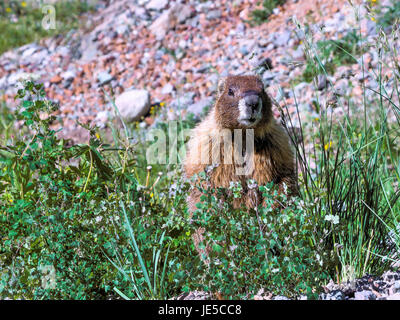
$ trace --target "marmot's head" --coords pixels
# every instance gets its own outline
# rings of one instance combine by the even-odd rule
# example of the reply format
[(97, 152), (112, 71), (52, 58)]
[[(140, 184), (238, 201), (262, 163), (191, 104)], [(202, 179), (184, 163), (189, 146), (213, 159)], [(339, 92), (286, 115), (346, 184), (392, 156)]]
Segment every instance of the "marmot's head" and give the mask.
[(265, 125), (268, 123), (272, 116), (271, 105), (271, 101), (265, 92), (263, 84), (260, 78), (256, 76), (229, 76), (220, 80), (218, 84), (218, 94), (217, 101), (215, 106), (216, 120), (223, 128), (236, 129), (254, 128)]

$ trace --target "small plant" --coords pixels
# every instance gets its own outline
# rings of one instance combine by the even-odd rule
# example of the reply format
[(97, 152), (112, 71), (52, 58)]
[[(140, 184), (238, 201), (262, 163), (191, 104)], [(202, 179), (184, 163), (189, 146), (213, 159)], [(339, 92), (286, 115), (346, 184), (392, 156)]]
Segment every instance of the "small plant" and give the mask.
[(313, 58), (307, 60), (307, 64), (302, 76), (303, 80), (307, 82), (312, 82), (315, 77), (320, 74), (325, 74), (332, 75), (338, 66), (357, 63), (356, 57), (362, 52), (360, 44), (360, 38), (357, 32), (354, 29), (341, 39), (337, 40), (323, 40), (316, 43), (315, 49), (308, 49), (309, 56)]
[(279, 6), (284, 4), (287, 0), (263, 0), (263, 7), (264, 8), (255, 10), (251, 12), (253, 20), (256, 24), (260, 24), (263, 23), (267, 21), (269, 16), (273, 13), (273, 9), (274, 9)]
[(394, 25), (398, 23), (400, 16), (400, 2), (396, 1), (391, 1), (391, 5), (387, 6), (381, 6), (377, 11), (379, 12), (377, 13), (378, 17), (377, 22), (384, 30), (391, 31)]

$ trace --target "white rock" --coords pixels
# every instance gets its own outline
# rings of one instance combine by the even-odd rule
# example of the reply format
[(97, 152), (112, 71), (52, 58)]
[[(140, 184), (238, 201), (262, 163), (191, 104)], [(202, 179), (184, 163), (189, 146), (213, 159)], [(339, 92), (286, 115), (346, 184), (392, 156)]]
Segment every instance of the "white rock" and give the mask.
[(148, 91), (144, 90), (139, 90), (135, 89), (131, 90), (125, 92), (117, 97), (115, 103), (123, 119), (129, 122), (134, 121), (140, 120), (141, 117), (147, 114), (150, 108), (150, 95)]
[(168, 4), (168, 0), (151, 0), (146, 6), (147, 9), (150, 10), (155, 10), (159, 11), (165, 8)]
[(171, 94), (174, 89), (175, 88), (171, 85), (173, 84), (168, 83), (162, 88), (161, 93), (164, 94)]

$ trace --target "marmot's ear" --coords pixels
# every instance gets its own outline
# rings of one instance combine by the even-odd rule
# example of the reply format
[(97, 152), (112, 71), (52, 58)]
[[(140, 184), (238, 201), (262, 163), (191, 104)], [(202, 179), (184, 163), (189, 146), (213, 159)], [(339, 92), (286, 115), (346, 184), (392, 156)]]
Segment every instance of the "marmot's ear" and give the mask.
[(225, 88), (226, 78), (227, 77), (222, 77), (218, 82), (217, 93), (218, 98), (221, 95)]

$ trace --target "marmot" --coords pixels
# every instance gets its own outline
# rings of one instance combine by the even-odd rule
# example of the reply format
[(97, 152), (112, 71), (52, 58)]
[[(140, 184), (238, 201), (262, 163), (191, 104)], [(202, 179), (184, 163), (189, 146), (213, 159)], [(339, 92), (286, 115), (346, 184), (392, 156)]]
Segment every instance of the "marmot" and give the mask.
[[(216, 102), (206, 118), (192, 131), (192, 135), (189, 141), (184, 166), (185, 173), (188, 178), (206, 170), (211, 164), (214, 168), (209, 173), (211, 187), (223, 187), (228, 188), (232, 182), (240, 182), (242, 187), (241, 198), (235, 200), (233, 205), (237, 207), (243, 204), (248, 208), (254, 208), (262, 202), (261, 193), (255, 189), (248, 188), (248, 180), (252, 179), (260, 185), (273, 181), (281, 187), (285, 183), (292, 194), (297, 193), (297, 183), (294, 156), (289, 144), (289, 139), (283, 127), (279, 125), (273, 117), (271, 100), (266, 93), (261, 79), (256, 76), (229, 76), (219, 81)], [(194, 212), (202, 194), (198, 189), (194, 188), (187, 200), (190, 213)], [(246, 141), (246, 131), (254, 134), (254, 150), (243, 150), (240, 145), (244, 146)], [(247, 165), (253, 161), (243, 174), (238, 171)], [(241, 157), (244, 162), (238, 163), (234, 160)], [(214, 159), (213, 153), (218, 154)], [(242, 132), (242, 139), (239, 138)]]

